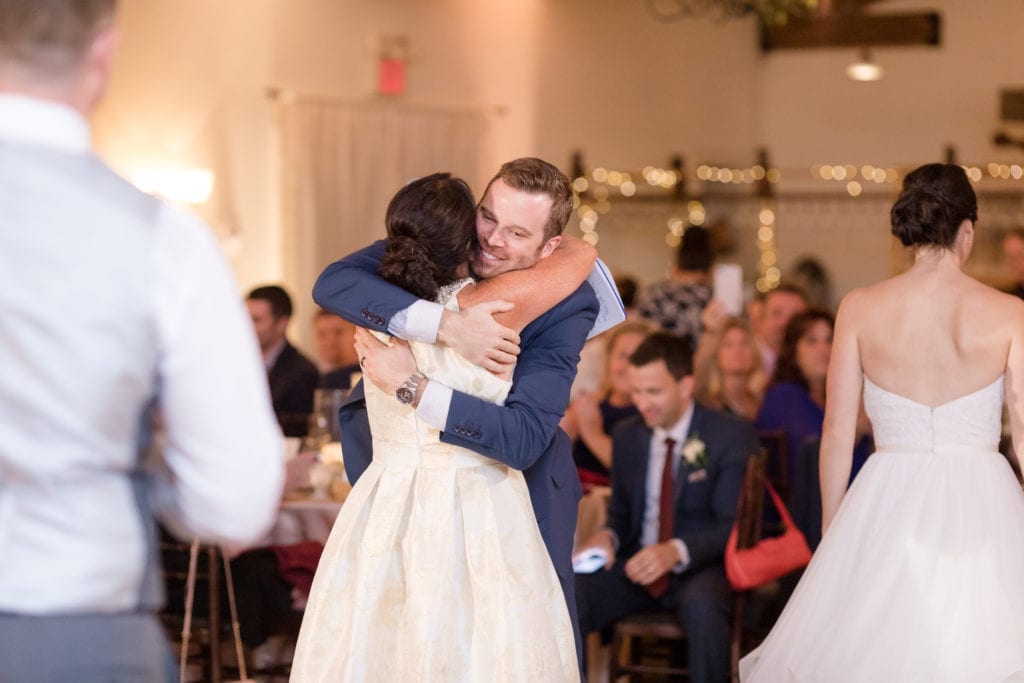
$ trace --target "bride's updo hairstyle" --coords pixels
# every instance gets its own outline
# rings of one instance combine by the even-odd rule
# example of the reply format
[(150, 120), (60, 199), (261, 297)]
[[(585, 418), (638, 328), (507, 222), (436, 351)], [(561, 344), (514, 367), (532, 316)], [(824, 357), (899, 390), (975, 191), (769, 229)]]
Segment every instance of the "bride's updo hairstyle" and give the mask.
[(378, 271), (381, 277), (423, 299), (433, 300), (439, 288), (456, 280), (459, 266), (469, 260), (475, 228), (475, 204), (470, 189), (464, 181), (447, 173), (436, 173), (412, 181), (399, 190), (388, 205), (385, 218), (388, 237), (384, 254)]
[(934, 163), (919, 167), (905, 177), (901, 193), (891, 210), (892, 234), (898, 238), (904, 246), (933, 246), (948, 249), (953, 246), (961, 223), (966, 219), (977, 222), (977, 198), (964, 170), (959, 165)]

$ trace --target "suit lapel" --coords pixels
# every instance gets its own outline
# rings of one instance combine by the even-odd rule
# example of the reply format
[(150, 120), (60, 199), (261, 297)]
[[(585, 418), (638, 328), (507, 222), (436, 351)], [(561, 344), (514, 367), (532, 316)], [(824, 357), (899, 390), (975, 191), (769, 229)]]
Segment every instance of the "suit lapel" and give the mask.
[(647, 495), (647, 482), (650, 465), (650, 459), (651, 441), (653, 437), (653, 431), (641, 420), (637, 423), (636, 440), (637, 448), (642, 449), (639, 455), (642, 459), (643, 467), (635, 468), (638, 476), (633, 485), (635, 494), (633, 498), (633, 513), (632, 518), (635, 522), (637, 539), (641, 538)]
[[(678, 503), (684, 492), (689, 474), (696, 470), (681, 456), (678, 463), (674, 485), (675, 502)], [(683, 442), (679, 448), (681, 450), (687, 441), (691, 438), (701, 433), (701, 427), (703, 416), (703, 410), (700, 405), (694, 402), (693, 407), (693, 413), (689, 427)]]

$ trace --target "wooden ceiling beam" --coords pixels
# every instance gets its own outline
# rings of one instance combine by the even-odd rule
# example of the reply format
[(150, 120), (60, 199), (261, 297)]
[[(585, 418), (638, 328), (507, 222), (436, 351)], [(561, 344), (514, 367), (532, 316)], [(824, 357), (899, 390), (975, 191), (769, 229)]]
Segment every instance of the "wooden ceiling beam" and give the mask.
[(934, 12), (874, 15), (860, 14), (840, 16), (832, 15), (814, 19), (791, 18), (784, 26), (762, 26), (762, 50), (825, 48), (887, 46), (936, 46), (940, 44), (940, 15)]
[(860, 13), (867, 6), (883, 0), (819, 0), (820, 16), (853, 14)]

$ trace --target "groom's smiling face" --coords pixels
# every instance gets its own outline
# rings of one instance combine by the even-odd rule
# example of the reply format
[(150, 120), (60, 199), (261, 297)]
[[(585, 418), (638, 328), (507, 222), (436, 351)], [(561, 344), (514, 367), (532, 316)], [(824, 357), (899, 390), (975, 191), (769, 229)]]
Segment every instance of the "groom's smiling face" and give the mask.
[(528, 268), (552, 252), (561, 240), (561, 236), (545, 239), (545, 230), (552, 206), (552, 197), (542, 193), (532, 193), (512, 188), (499, 178), (492, 183), (478, 207), (476, 224), (478, 243), (472, 266), (477, 277), (486, 279), (508, 271)]

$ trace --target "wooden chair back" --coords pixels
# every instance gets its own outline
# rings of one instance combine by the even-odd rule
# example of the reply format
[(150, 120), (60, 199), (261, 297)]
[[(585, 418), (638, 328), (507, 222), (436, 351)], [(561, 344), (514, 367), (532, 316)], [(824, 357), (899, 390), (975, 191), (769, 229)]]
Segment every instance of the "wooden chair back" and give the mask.
[(774, 486), (788, 506), (791, 501), (791, 475), (789, 463), (789, 441), (787, 433), (783, 430), (758, 430), (757, 435), (763, 451), (767, 454), (766, 471), (766, 477)]

